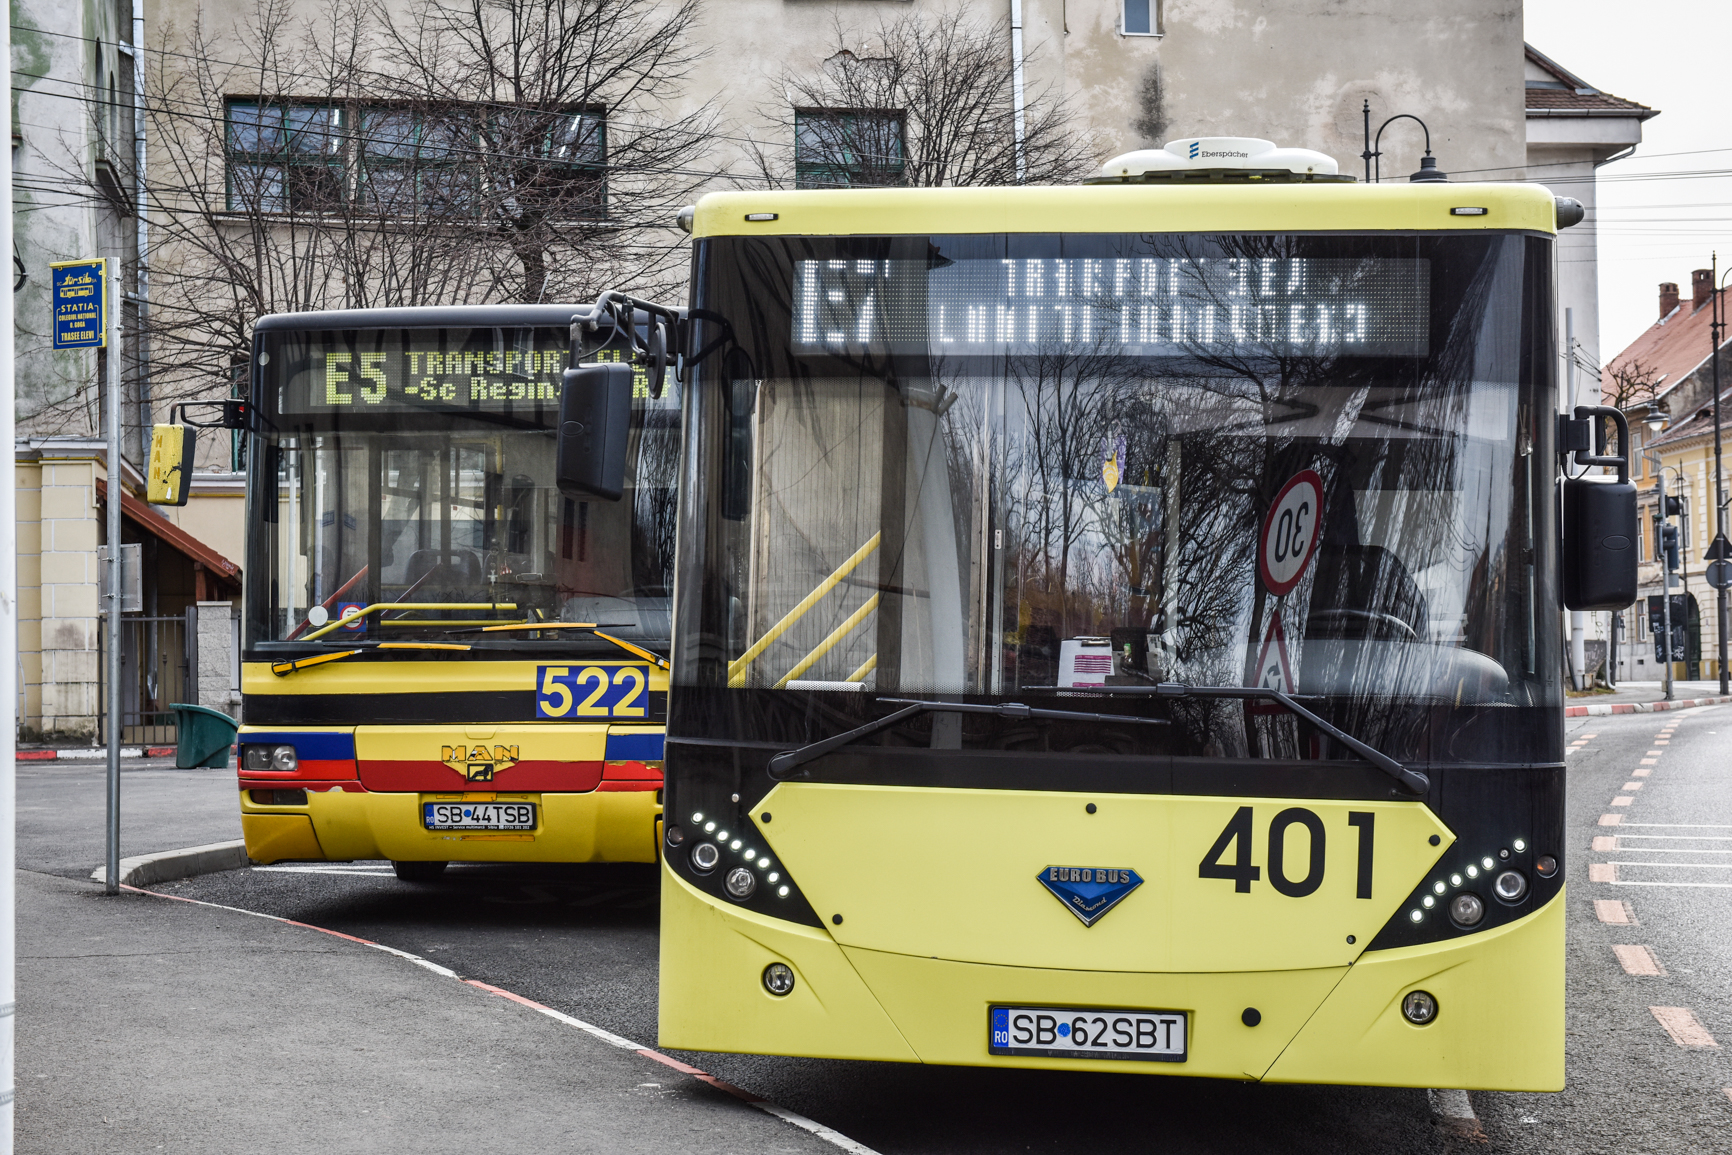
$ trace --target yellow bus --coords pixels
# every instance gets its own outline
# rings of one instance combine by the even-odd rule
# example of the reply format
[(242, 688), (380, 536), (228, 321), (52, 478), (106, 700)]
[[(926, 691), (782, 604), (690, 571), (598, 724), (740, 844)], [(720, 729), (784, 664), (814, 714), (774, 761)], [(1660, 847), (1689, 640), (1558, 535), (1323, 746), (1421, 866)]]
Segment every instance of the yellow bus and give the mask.
[(1622, 600), (1635, 510), (1626, 483), (1595, 489), (1615, 529), (1558, 550), (1561, 449), (1603, 466), (1586, 409), (1558, 424), (1553, 242), (1580, 208), (1534, 185), (1351, 182), (1320, 154), (1239, 139), (1187, 141), (1119, 158), (1080, 187), (717, 192), (695, 205), (679, 567), (667, 737), (659, 1039), (668, 1048), (833, 1058), (1403, 1086), (1558, 1089), (1564, 1066), (1564, 788), (1558, 575), (1583, 566), (1575, 607)]
[(372, 310), (264, 316), (254, 328), (251, 411), (245, 415), (248, 493), (238, 784), (247, 852), (256, 861), (390, 859), (402, 879), (432, 880), (451, 862), (655, 862), (657, 854), (678, 438), (677, 389), (654, 398), (640, 385), (632, 402), (623, 500), (563, 495), (552, 482), (560, 390), (576, 306), (545, 305)]

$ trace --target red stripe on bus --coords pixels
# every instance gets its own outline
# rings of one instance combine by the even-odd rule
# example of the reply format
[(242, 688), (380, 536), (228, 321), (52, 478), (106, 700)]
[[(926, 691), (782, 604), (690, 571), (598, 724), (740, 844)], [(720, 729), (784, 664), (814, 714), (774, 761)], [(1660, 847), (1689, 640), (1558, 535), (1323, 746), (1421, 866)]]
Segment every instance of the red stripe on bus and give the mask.
[(602, 780), (603, 766), (600, 761), (520, 761), (497, 771), (491, 779), (468, 780), (464, 773), (443, 763), (429, 760), (360, 760), (359, 779), (369, 791), (449, 791), (461, 789), (481, 790), (583, 792), (593, 791)]

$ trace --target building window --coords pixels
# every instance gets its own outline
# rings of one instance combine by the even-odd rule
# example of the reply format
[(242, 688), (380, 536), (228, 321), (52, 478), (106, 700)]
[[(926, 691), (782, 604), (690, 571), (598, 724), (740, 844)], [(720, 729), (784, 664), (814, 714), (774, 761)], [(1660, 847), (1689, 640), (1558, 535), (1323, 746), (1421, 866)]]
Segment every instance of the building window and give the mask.
[(1688, 550), (1692, 544), (1690, 499), (1686, 497), (1679, 497), (1679, 503), (1680, 513), (1678, 517), (1679, 535), (1679, 548), (1681, 553)]
[(534, 209), (553, 219), (596, 217), (604, 213), (606, 198), (606, 124), (600, 111), (456, 105), (431, 112), (386, 105), (355, 108), (238, 99), (227, 104), (229, 209), (278, 213), (332, 210), (351, 195), (370, 214), (406, 217), (470, 216), (483, 212), (489, 193), (515, 210)]
[(905, 120), (902, 113), (893, 111), (795, 110), (795, 153), (796, 187), (803, 189), (894, 186), (903, 183), (905, 168)]
[(228, 102), (226, 110), (226, 137), (228, 168), (227, 202), (229, 210), (273, 213), (328, 210), (342, 203), (345, 189), (342, 109), (326, 105), (236, 100)]
[(1162, 23), (1161, 0), (1121, 0), (1122, 8), (1121, 30), (1125, 36), (1159, 36), (1163, 34)]

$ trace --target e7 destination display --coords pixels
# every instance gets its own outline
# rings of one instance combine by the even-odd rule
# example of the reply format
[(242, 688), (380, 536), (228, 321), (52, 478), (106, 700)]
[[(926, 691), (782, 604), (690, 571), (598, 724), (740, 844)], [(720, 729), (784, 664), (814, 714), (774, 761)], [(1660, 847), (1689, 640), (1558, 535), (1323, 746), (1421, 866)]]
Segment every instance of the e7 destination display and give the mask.
[(792, 344), (797, 351), (954, 354), (958, 355), (1035, 354), (1065, 350), (1122, 356), (1425, 356), (1429, 341), (1429, 260), (1368, 258), (1237, 258), (1144, 256), (1120, 258), (1071, 257), (933, 260), (881, 259), (796, 260)]

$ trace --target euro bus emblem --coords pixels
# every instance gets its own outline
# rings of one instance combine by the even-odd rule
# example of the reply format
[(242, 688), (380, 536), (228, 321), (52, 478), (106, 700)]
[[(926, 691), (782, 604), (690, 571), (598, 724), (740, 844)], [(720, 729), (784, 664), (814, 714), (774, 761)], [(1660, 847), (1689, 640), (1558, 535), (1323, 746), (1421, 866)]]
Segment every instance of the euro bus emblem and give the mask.
[(441, 751), (441, 761), (460, 774), (469, 782), (491, 782), (497, 773), (515, 764), (519, 759), (519, 747), (498, 745), (490, 747), (478, 744), (472, 746), (466, 743), (455, 746), (442, 746)]
[(1048, 866), (1037, 875), (1037, 879), (1087, 927), (1091, 926), (1144, 882), (1133, 869)]

